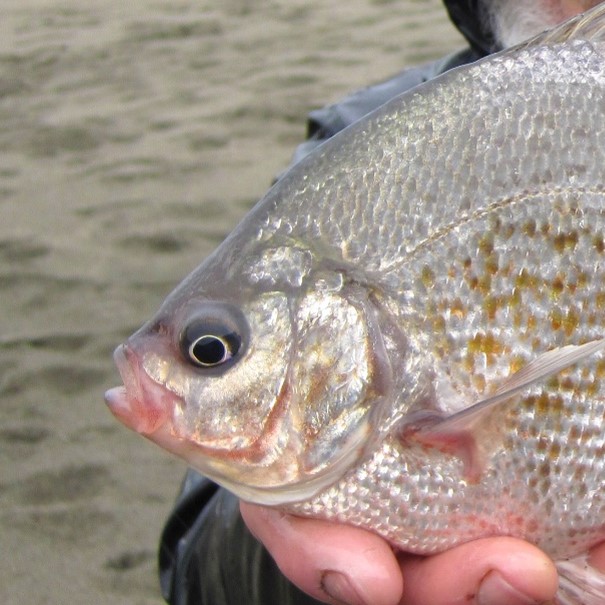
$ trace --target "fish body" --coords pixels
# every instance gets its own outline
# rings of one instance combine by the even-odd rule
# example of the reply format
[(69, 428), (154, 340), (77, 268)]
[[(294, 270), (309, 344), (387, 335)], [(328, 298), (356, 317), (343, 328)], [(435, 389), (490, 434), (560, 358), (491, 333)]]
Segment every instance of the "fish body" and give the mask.
[[(406, 551), (429, 554), (484, 536), (511, 535), (529, 539), (560, 562), (581, 555), (605, 536), (605, 162), (605, 8), (599, 7), (521, 46), (448, 73), (392, 101), (321, 146), (284, 175), (217, 250), (169, 296), (156, 315), (114, 354), (125, 385), (106, 394), (111, 409), (122, 421), (243, 498), (300, 514), (350, 523), (371, 529)], [(579, 581), (580, 562), (560, 564), (569, 581), (559, 594), (560, 603), (601, 603), (605, 595), (602, 579), (595, 570)]]

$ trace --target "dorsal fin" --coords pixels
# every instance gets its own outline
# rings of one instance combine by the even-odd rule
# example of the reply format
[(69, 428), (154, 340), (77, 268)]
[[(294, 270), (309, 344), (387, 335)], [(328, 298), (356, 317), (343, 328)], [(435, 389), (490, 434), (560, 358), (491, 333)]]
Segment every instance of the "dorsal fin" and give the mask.
[(602, 3), (589, 10), (570, 19), (552, 29), (547, 30), (523, 43), (518, 46), (519, 49), (545, 45), (563, 43), (572, 40), (587, 40), (597, 42), (605, 42), (605, 3)]

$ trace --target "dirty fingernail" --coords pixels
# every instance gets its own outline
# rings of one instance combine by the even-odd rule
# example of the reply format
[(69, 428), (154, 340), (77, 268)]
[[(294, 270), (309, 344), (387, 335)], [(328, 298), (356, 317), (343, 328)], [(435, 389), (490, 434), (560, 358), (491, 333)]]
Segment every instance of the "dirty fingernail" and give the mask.
[(348, 577), (340, 572), (332, 571), (328, 571), (323, 574), (321, 582), (322, 588), (327, 595), (336, 601), (348, 605), (365, 605), (365, 601), (360, 596), (351, 583)]
[(491, 571), (483, 580), (479, 588), (477, 595), (477, 601), (478, 605), (538, 605), (536, 600), (520, 592), (512, 586), (496, 571)]

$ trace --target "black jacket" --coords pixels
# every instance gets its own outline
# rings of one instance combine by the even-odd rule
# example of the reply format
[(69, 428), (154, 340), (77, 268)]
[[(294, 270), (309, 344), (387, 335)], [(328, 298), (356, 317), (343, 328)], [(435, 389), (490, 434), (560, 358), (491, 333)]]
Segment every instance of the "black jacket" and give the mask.
[[(170, 605), (238, 605), (245, 603), (252, 605), (313, 605), (319, 602), (303, 594), (281, 574), (266, 550), (249, 533), (239, 513), (238, 498), (191, 470), (187, 473), (179, 497), (162, 533), (159, 557), (160, 577), (163, 596)], [(293, 159), (293, 164), (322, 142), (392, 98), (454, 67), (471, 62), (497, 49), (481, 12), (480, 0), (446, 0), (445, 4), (452, 20), (469, 41), (469, 48), (439, 61), (406, 70), (384, 82), (354, 93), (338, 103), (311, 113), (308, 122), (308, 139), (297, 149)]]

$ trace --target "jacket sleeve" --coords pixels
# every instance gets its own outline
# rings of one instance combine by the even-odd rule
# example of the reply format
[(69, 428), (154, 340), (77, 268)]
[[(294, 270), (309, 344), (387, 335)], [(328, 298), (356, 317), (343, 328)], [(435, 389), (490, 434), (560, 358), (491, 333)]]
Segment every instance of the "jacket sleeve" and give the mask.
[[(239, 504), (237, 498), (194, 471), (188, 471), (181, 492), (166, 524), (161, 539), (159, 558), (160, 578), (163, 596), (170, 605), (237, 605), (244, 603), (251, 605), (315, 605), (319, 602), (303, 594), (282, 575), (266, 550), (248, 531), (239, 513)], [(406, 70), (391, 79), (348, 96), (340, 102), (311, 113), (308, 120), (308, 140), (299, 146), (294, 155), (293, 164), (327, 139), (387, 101), (453, 67), (475, 60), (479, 57), (470, 50), (465, 50), (437, 62)]]
[(437, 61), (427, 63), (417, 67), (409, 68), (389, 79), (355, 92), (345, 97), (337, 103), (311, 112), (308, 117), (307, 126), (307, 140), (298, 146), (293, 157), (292, 166), (323, 142), (348, 126), (395, 97), (455, 67), (472, 62), (481, 57), (470, 49), (464, 49)]
[(161, 588), (165, 600), (172, 605), (237, 605), (244, 603), (251, 605), (319, 605), (319, 602), (301, 592), (283, 576), (264, 547), (253, 537), (246, 527), (239, 513), (239, 501), (235, 496), (214, 484), (191, 469), (186, 475), (181, 493), (162, 534), (159, 558)]

